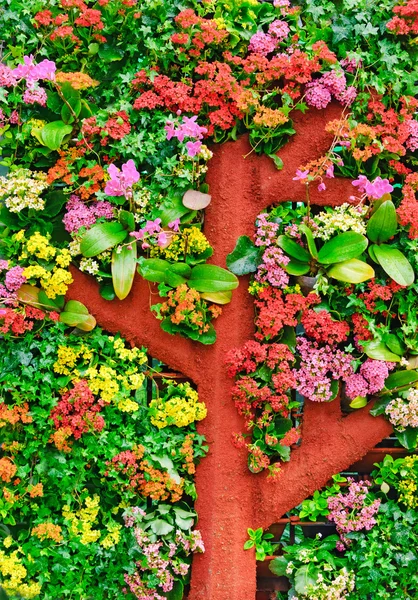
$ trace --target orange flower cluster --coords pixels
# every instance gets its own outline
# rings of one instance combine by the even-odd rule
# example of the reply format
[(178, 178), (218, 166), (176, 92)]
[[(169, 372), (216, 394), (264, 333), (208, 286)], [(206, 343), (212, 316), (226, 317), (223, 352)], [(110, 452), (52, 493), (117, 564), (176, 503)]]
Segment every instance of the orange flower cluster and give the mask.
[(185, 463), (181, 466), (186, 470), (187, 473), (191, 475), (195, 473), (194, 454), (193, 447), (193, 441), (194, 435), (189, 433), (186, 437), (180, 449), (180, 453), (184, 456)]
[(49, 539), (59, 543), (64, 539), (61, 532), (62, 530), (60, 526), (49, 522), (45, 522), (38, 525), (32, 529), (31, 534), (33, 536), (35, 536), (44, 541), (45, 540)]
[(43, 497), (43, 485), (42, 483), (38, 483), (38, 484), (30, 486), (27, 488), (27, 492), (28, 492), (30, 497), (32, 498), (39, 497)]
[(69, 83), (74, 89), (79, 90), (87, 89), (99, 85), (99, 81), (92, 79), (87, 73), (77, 72), (56, 72), (56, 82), (61, 83)]
[(16, 465), (12, 461), (9, 457), (2, 457), (0, 460), (0, 477), (5, 483), (10, 482), (16, 473), (17, 469)]
[(73, 175), (70, 169), (74, 162), (85, 153), (85, 149), (72, 147), (66, 151), (58, 150), (60, 157), (54, 166), (49, 169), (47, 178), (47, 182), (49, 185), (58, 180), (62, 180), (69, 185), (73, 183)]
[(10, 408), (3, 402), (0, 406), (0, 428), (7, 424), (16, 425), (19, 421), (23, 423), (32, 423), (32, 418), (29, 414), (29, 407), (28, 403), (24, 403), (23, 405)]
[(72, 431), (70, 427), (63, 427), (60, 428), (52, 434), (49, 440), (49, 443), (53, 443), (57, 448), (59, 450), (67, 453), (71, 452), (71, 443), (67, 442), (68, 438), (72, 436)]
[[(183, 324), (199, 331), (199, 334), (203, 334), (209, 330), (210, 323), (208, 322), (212, 318), (216, 318), (221, 314), (222, 309), (214, 304), (207, 307), (205, 302), (201, 300), (200, 295), (196, 290), (189, 288), (185, 283), (168, 293), (168, 300), (161, 305), (160, 311), (163, 316), (169, 317), (171, 322), (176, 325)], [(206, 314), (210, 312), (210, 317)]]
[(97, 164), (92, 167), (85, 167), (80, 170), (79, 176), (83, 178), (87, 178), (87, 182), (78, 189), (77, 193), (83, 201), (88, 199), (103, 187), (103, 183), (105, 174), (104, 171), (100, 165)]

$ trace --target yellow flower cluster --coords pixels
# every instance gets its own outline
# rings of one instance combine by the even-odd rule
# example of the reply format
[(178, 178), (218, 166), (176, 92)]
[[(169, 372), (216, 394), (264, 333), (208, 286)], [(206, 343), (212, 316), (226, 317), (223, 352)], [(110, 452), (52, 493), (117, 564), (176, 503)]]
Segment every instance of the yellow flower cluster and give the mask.
[(120, 540), (120, 531), (122, 527), (121, 525), (114, 523), (107, 525), (108, 534), (100, 541), (100, 545), (106, 548), (110, 548), (116, 545)]
[(28, 266), (24, 269), (23, 274), (28, 280), (40, 280), (40, 284), (49, 298), (53, 299), (57, 296), (66, 294), (68, 287), (73, 281), (71, 273), (66, 269), (69, 265), (71, 261), (71, 253), (66, 249), (60, 250), (49, 244), (49, 237), (43, 235), (38, 232), (33, 233), (26, 241), (24, 229), (13, 236), (15, 241), (22, 242), (22, 248), (20, 260), (31, 259), (36, 258), (43, 261), (49, 261), (54, 260), (55, 264), (52, 269), (44, 267), (38, 264)]
[(17, 213), (26, 208), (37, 210), (43, 210), (45, 206), (45, 202), (41, 195), (48, 186), (47, 181), (47, 174), (42, 172), (33, 172), (28, 169), (20, 168), (9, 173), (7, 177), (0, 177), (0, 199), (4, 199), (4, 203), (11, 213)]
[(315, 238), (319, 238), (325, 241), (330, 239), (334, 234), (349, 231), (353, 231), (364, 235), (366, 231), (365, 215), (368, 209), (364, 206), (354, 206), (344, 203), (343, 205), (333, 208), (331, 212), (322, 211), (312, 219), (316, 225), (313, 229), (313, 234)]
[(207, 414), (207, 410), (205, 404), (198, 401), (198, 394), (191, 386), (188, 382), (177, 385), (179, 396), (173, 396), (166, 400), (159, 398), (153, 400), (150, 404), (150, 408), (152, 412), (151, 421), (154, 425), (160, 429), (173, 424), (179, 427), (184, 427), (195, 421), (199, 421), (205, 418)]
[(183, 230), (182, 234), (173, 235), (171, 242), (166, 248), (161, 248), (157, 246), (153, 246), (151, 249), (150, 254), (153, 258), (157, 256), (176, 261), (188, 254), (201, 254), (211, 247), (205, 235), (196, 227), (190, 227)]
[(89, 497), (85, 498), (85, 508), (81, 508), (77, 511), (73, 512), (68, 505), (65, 505), (62, 510), (63, 517), (70, 522), (70, 532), (74, 535), (80, 537), (80, 542), (84, 545), (95, 542), (100, 538), (101, 532), (92, 528), (97, 518), (100, 509), (99, 502), (100, 500), (98, 495), (94, 495), (93, 498)]
[(57, 361), (54, 364), (54, 372), (65, 375), (70, 375), (76, 366), (77, 360), (82, 359), (85, 361), (89, 361), (93, 357), (93, 352), (88, 347), (83, 344), (78, 348), (74, 348), (66, 346), (59, 346), (57, 351), (58, 357)]
[(131, 349), (126, 349), (124, 341), (120, 338), (114, 339), (113, 337), (109, 337), (109, 340), (113, 342), (113, 346), (116, 354), (120, 359), (125, 360), (134, 361), (141, 365), (147, 363), (147, 357), (145, 352), (135, 347)]
[(8, 557), (4, 552), (0, 550), (0, 564), (1, 586), (8, 595), (13, 596), (19, 595), (21, 597), (25, 599), (30, 599), (39, 595), (41, 590), (41, 584), (32, 582), (24, 583), (23, 582), (27, 574), (27, 570), (22, 564), (18, 557), (18, 551), (14, 551)]
[(127, 413), (135, 412), (137, 411), (139, 407), (138, 403), (128, 398), (124, 398), (120, 400), (119, 400), (117, 404), (118, 409), (122, 411), (123, 412), (129, 412)]
[(418, 455), (405, 457), (403, 464), (403, 468), (401, 471), (403, 477), (399, 484), (398, 490), (400, 495), (399, 498), (408, 508), (418, 508)]

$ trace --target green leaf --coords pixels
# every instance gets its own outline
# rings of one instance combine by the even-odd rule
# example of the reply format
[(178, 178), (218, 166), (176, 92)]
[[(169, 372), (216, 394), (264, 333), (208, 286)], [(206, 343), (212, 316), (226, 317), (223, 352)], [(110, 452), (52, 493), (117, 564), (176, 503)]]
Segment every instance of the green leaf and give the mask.
[(298, 276), (304, 275), (308, 273), (310, 271), (310, 267), (308, 263), (301, 262), (291, 258), (289, 262), (285, 267), (286, 272), (291, 275)]
[(385, 381), (385, 387), (390, 390), (401, 387), (408, 386), (418, 381), (418, 371), (412, 370), (403, 370), (390, 374)]
[(86, 306), (82, 303), (78, 301), (74, 300), (70, 300), (65, 304), (64, 311), (82, 315), (87, 315), (90, 313), (89, 312)]
[(46, 294), (44, 290), (40, 289), (38, 298), (40, 303), (45, 306), (54, 311), (59, 311), (64, 308), (65, 298), (64, 296), (58, 296), (54, 299), (50, 299)]
[(59, 214), (67, 200), (67, 196), (62, 192), (58, 190), (55, 190), (45, 195), (45, 206), (42, 214), (49, 217), (53, 217)]
[(239, 276), (255, 272), (260, 261), (260, 251), (248, 236), (240, 236), (233, 251), (226, 256), (226, 265), (231, 272)]
[(411, 265), (405, 256), (397, 249), (386, 244), (382, 244), (379, 246), (374, 246), (374, 253), (379, 263), (385, 272), (399, 285), (406, 286), (412, 285), (414, 281), (414, 271)]
[(397, 227), (397, 221), (396, 208), (391, 200), (383, 202), (369, 220), (367, 227), (367, 236), (374, 243), (379, 244), (388, 240), (396, 233)]
[(65, 311), (60, 314), (59, 320), (65, 324), (72, 327), (76, 327), (84, 331), (89, 331), (93, 330), (96, 325), (96, 321), (92, 315), (86, 315), (78, 313), (74, 313)]
[(187, 263), (182, 262), (178, 262), (170, 265), (170, 270), (174, 273), (178, 274), (187, 279), (190, 277), (192, 269), (191, 268)]
[(204, 292), (200, 293), (200, 297), (203, 299), (213, 303), (223, 305), (227, 304), (231, 301), (232, 297), (232, 291), (225, 291), (223, 292)]
[(99, 46), (98, 54), (100, 58), (105, 60), (106, 62), (110, 62), (119, 61), (124, 57), (124, 51), (120, 48), (115, 46), (110, 43), (104, 43)]
[(331, 264), (344, 262), (357, 257), (365, 251), (368, 245), (368, 241), (366, 237), (356, 232), (349, 231), (340, 234), (325, 243), (318, 253), (318, 261), (322, 264)]
[(244, 550), (246, 550), (250, 549), (254, 547), (255, 543), (253, 540), (247, 540), (244, 545)]
[(112, 254), (112, 260), (111, 267), (113, 288), (117, 297), (121, 300), (127, 297), (132, 287), (136, 270), (137, 244), (133, 240), (130, 246), (123, 245), (119, 252), (119, 248), (114, 248)]
[(17, 291), (17, 297), (22, 303), (27, 304), (31, 306), (38, 306), (40, 302), (39, 297), (40, 288), (33, 286), (29, 284), (23, 284)]
[(367, 404), (367, 399), (366, 397), (358, 396), (352, 400), (349, 405), (351, 408), (355, 409), (359, 409), (365, 407)]
[(364, 350), (368, 357), (376, 360), (380, 360), (392, 362), (400, 362), (400, 357), (390, 351), (384, 343), (376, 340), (363, 344)]
[(318, 569), (311, 564), (306, 564), (296, 570), (295, 577), (295, 589), (298, 594), (306, 595), (308, 590), (308, 586), (312, 585), (312, 586), (316, 583), (318, 575)]
[(404, 447), (410, 451), (412, 451), (416, 449), (418, 445), (418, 428), (406, 427), (405, 431), (399, 432), (401, 431), (395, 431), (395, 434), (398, 440)]
[(301, 262), (305, 263), (310, 261), (311, 257), (309, 253), (301, 246), (292, 239), (284, 235), (280, 235), (277, 239), (277, 245), (287, 254), (291, 257)]
[(396, 334), (389, 334), (385, 336), (384, 337), (384, 341), (385, 343), (391, 351), (400, 356), (402, 356), (405, 354), (406, 350), (404, 343), (400, 340)]
[(303, 233), (305, 234), (307, 241), (309, 251), (312, 257), (316, 259), (318, 258), (318, 253), (316, 245), (311, 229), (306, 225), (302, 223), (302, 224), (299, 225), (299, 230)]
[(275, 165), (275, 166), (278, 170), (282, 170), (284, 166), (283, 160), (277, 155), (275, 154), (269, 154), (268, 156), (272, 159)]
[(66, 135), (70, 134), (72, 131), (72, 126), (64, 123), (64, 122), (60, 120), (58, 121), (54, 121), (45, 125), (39, 132), (39, 141), (45, 146), (52, 150), (58, 150), (60, 147)]
[(188, 285), (192, 288), (200, 292), (208, 292), (229, 291), (238, 287), (238, 279), (234, 274), (227, 270), (215, 265), (201, 264), (193, 267)]
[(154, 533), (158, 536), (162, 536), (166, 535), (172, 531), (173, 531), (174, 527), (174, 526), (170, 524), (166, 521), (162, 519), (155, 519), (150, 523), (150, 527), (153, 532)]
[(80, 250), (84, 257), (93, 257), (111, 248), (124, 241), (126, 237), (126, 231), (120, 222), (108, 222), (95, 225), (83, 235), (80, 245)]
[(332, 278), (349, 283), (361, 283), (374, 277), (375, 275), (374, 269), (366, 263), (358, 259), (352, 258), (353, 259), (337, 263), (327, 270), (327, 275)]
[(111, 301), (115, 299), (116, 295), (112, 284), (105, 284), (107, 285), (103, 285), (100, 289), (100, 295), (106, 300)]
[(175, 580), (173, 586), (173, 587), (170, 592), (169, 591), (166, 595), (167, 600), (182, 600), (184, 596), (184, 586), (181, 580)]
[(147, 259), (141, 258), (139, 261), (138, 270), (139, 274), (145, 279), (152, 282), (163, 283), (165, 282), (166, 273), (168, 268), (170, 268), (170, 263), (166, 260), (155, 258)]
[(174, 288), (179, 286), (187, 282), (187, 279), (181, 275), (178, 274), (172, 271), (171, 268), (167, 268), (165, 274), (165, 278), (164, 282), (169, 286), (170, 286)]
[(63, 104), (61, 111), (61, 117), (64, 123), (69, 124), (73, 122), (79, 116), (82, 106), (80, 93), (76, 90), (67, 82), (60, 85), (62, 94), (68, 104)]
[(391, 400), (391, 398), (387, 396), (386, 396), (379, 398), (374, 402), (373, 406), (370, 411), (371, 416), (378, 416), (384, 414), (385, 414), (385, 410), (387, 406)]
[(135, 229), (135, 223), (134, 216), (130, 211), (122, 210), (121, 210), (119, 214), (119, 221), (123, 226), (126, 229), (130, 232), (134, 231)]

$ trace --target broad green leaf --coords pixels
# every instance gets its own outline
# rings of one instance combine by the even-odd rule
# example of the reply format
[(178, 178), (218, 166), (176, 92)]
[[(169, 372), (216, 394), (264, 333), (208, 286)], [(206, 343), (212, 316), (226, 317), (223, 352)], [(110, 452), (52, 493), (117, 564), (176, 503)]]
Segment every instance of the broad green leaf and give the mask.
[(418, 381), (418, 371), (412, 370), (403, 370), (391, 373), (385, 381), (385, 387), (389, 390), (406, 386), (408, 386)]
[(76, 314), (84, 315), (88, 315), (90, 313), (89, 312), (86, 306), (82, 303), (78, 301), (74, 300), (70, 300), (65, 304), (64, 311)]
[(287, 254), (291, 257), (301, 262), (305, 263), (310, 261), (311, 257), (309, 253), (305, 249), (292, 239), (284, 235), (280, 235), (277, 239), (277, 245)]
[(114, 46), (110, 43), (105, 43), (99, 45), (98, 53), (99, 57), (107, 62), (120, 61), (124, 55), (124, 51), (119, 47)]
[(108, 222), (95, 225), (83, 235), (80, 245), (80, 250), (84, 257), (93, 257), (119, 244), (125, 240), (127, 234), (122, 224), (115, 222)]
[(255, 543), (253, 540), (247, 540), (244, 545), (244, 550), (246, 550), (250, 549), (254, 547)]
[(327, 270), (327, 275), (332, 278), (345, 282), (354, 284), (363, 282), (372, 278), (375, 276), (374, 269), (366, 263), (353, 257), (352, 259), (335, 264)]
[(227, 270), (215, 265), (201, 264), (193, 267), (188, 285), (192, 288), (200, 292), (208, 292), (229, 291), (238, 287), (238, 279), (234, 274)]
[(284, 165), (283, 161), (278, 155), (274, 154), (269, 154), (268, 156), (272, 159), (275, 165), (275, 166), (278, 170), (282, 170)]
[(367, 404), (367, 398), (360, 396), (358, 396), (352, 400), (349, 405), (351, 408), (355, 409), (359, 409), (365, 407)]
[(107, 285), (103, 285), (100, 289), (100, 295), (106, 300), (111, 301), (115, 299), (116, 295), (112, 284), (105, 284)]
[(218, 304), (223, 305), (227, 304), (231, 301), (232, 297), (232, 291), (225, 291), (223, 292), (204, 292), (200, 293), (200, 297), (205, 300)]
[(374, 245), (374, 253), (383, 270), (398, 284), (404, 286), (408, 286), (415, 282), (414, 271), (411, 265), (405, 256), (397, 249), (385, 244), (378, 245), (380, 246)]
[(416, 449), (418, 445), (418, 428), (407, 427), (404, 431), (400, 432), (401, 431), (395, 431), (395, 434), (398, 440), (404, 447), (410, 451), (412, 451)]
[(139, 274), (145, 279), (152, 282), (161, 283), (165, 283), (166, 272), (170, 267), (170, 263), (165, 260), (156, 258), (146, 259), (141, 258), (139, 262), (138, 269)]
[(310, 270), (309, 264), (305, 262), (301, 262), (291, 258), (289, 262), (285, 267), (286, 272), (291, 275), (298, 276), (307, 274)]
[(131, 245), (129, 246), (124, 245), (119, 252), (119, 248), (114, 248), (112, 254), (112, 260), (111, 267), (113, 288), (117, 297), (121, 300), (127, 297), (132, 287), (136, 268), (137, 248), (136, 242), (132, 241)]
[(295, 576), (295, 589), (298, 594), (306, 595), (308, 588), (311, 584), (312, 586), (316, 583), (318, 575), (318, 569), (311, 564), (306, 564), (301, 567), (296, 571)]
[(89, 331), (93, 330), (96, 325), (96, 321), (93, 316), (89, 314), (85, 315), (86, 314), (74, 313), (65, 311), (60, 314), (60, 321), (67, 325), (72, 327), (76, 327), (84, 331)]
[(344, 262), (359, 256), (365, 251), (368, 245), (368, 241), (366, 237), (356, 232), (349, 231), (340, 234), (336, 236), (329, 241), (325, 243), (318, 253), (318, 260), (320, 263), (325, 265)]
[(192, 269), (191, 268), (187, 263), (182, 262), (178, 262), (170, 265), (170, 270), (175, 273), (187, 279), (190, 277)]
[(372, 341), (367, 343), (363, 344), (364, 350), (368, 357), (377, 360), (392, 362), (400, 362), (400, 357), (389, 350), (386, 345), (382, 342), (378, 341)]
[(307, 241), (309, 251), (312, 257), (316, 259), (318, 258), (318, 253), (315, 241), (311, 230), (307, 225), (303, 224), (299, 225), (299, 230), (305, 234)]
[(39, 293), (39, 302), (43, 305), (54, 311), (58, 311), (58, 312), (64, 308), (65, 300), (65, 296), (57, 296), (56, 298), (52, 299), (47, 296), (44, 290), (41, 289)]
[(383, 202), (369, 220), (367, 227), (367, 237), (373, 242), (379, 244), (388, 240), (396, 233), (397, 227), (397, 218), (395, 206), (391, 200)]
[(135, 223), (134, 216), (130, 211), (122, 210), (121, 210), (119, 214), (119, 221), (123, 226), (124, 228), (130, 232), (134, 231), (135, 229)]
[(22, 303), (37, 307), (40, 304), (39, 297), (40, 288), (27, 284), (23, 284), (17, 291), (17, 297)]
[(376, 263), (377, 264), (379, 264), (374, 252), (375, 245), (370, 245), (368, 248), (368, 253), (372, 261)]
[(400, 356), (404, 355), (406, 351), (406, 348), (404, 344), (398, 337), (396, 334), (389, 334), (384, 337), (384, 341), (385, 343), (391, 351)]
[(43, 215), (50, 217), (56, 216), (61, 210), (68, 199), (66, 194), (59, 190), (55, 190), (49, 193), (45, 197), (45, 206), (43, 211)]
[(240, 236), (233, 251), (226, 256), (226, 264), (229, 270), (236, 275), (240, 276), (255, 272), (260, 261), (260, 251), (248, 236)]
[(385, 414), (385, 410), (391, 399), (392, 398), (387, 395), (375, 400), (370, 411), (371, 416), (378, 416), (384, 414)]
[(285, 325), (282, 330), (282, 334), (280, 339), (280, 343), (285, 344), (287, 345), (292, 352), (295, 352), (296, 346), (296, 331), (294, 327), (289, 326)]
[(39, 135), (39, 141), (45, 146), (52, 150), (58, 150), (60, 147), (66, 135), (70, 134), (72, 131), (72, 126), (64, 123), (64, 122), (60, 120), (58, 121), (54, 121), (47, 124), (40, 130)]
[(166, 521), (162, 519), (155, 519), (150, 523), (150, 527), (153, 532), (154, 533), (158, 536), (162, 536), (166, 535), (172, 531), (173, 531), (174, 527), (174, 526), (170, 524)]
[(166, 269), (165, 274), (165, 278), (164, 282), (169, 286), (173, 287), (174, 288), (179, 286), (187, 282), (187, 279), (181, 275), (180, 275), (176, 273), (171, 270), (171, 264), (170, 267)]

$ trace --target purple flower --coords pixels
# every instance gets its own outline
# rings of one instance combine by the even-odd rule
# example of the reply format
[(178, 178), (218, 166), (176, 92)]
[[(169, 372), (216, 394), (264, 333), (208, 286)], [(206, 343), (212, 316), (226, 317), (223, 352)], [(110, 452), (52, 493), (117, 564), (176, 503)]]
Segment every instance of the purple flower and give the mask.
[(174, 126), (174, 123), (170, 121), (167, 121), (165, 126), (164, 128), (167, 133), (166, 138), (167, 140), (171, 140), (172, 138), (176, 136), (176, 130)]
[(314, 107), (318, 109), (322, 109), (326, 108), (331, 101), (331, 94), (329, 90), (323, 85), (318, 81), (310, 82), (306, 87), (306, 101), (308, 105)]
[(260, 30), (251, 37), (249, 46), (248, 47), (249, 52), (260, 54), (264, 56), (274, 51), (275, 50), (279, 40), (277, 38), (265, 33)]
[(82, 202), (79, 197), (73, 194), (70, 198), (66, 205), (67, 212), (62, 219), (66, 230), (71, 233), (76, 232), (82, 227), (88, 228), (94, 224), (100, 216), (110, 220), (114, 215), (114, 211), (112, 206), (109, 202), (105, 201), (96, 202), (89, 206)]
[(128, 197), (132, 192), (132, 185), (139, 181), (140, 176), (132, 159), (131, 159), (127, 161), (127, 163), (123, 164), (121, 170), (117, 168), (114, 164), (109, 165), (108, 172), (111, 178), (106, 184), (104, 192), (110, 196), (123, 196)]
[(24, 270), (21, 266), (15, 266), (9, 270), (6, 274), (5, 281), (5, 285), (8, 291), (12, 292), (16, 291), (26, 282), (26, 278), (22, 275)]
[(192, 142), (190, 141), (186, 143), (187, 152), (189, 157), (194, 157), (199, 153), (202, 146), (202, 143), (198, 140), (199, 141)]
[(302, 171), (298, 169), (296, 172), (296, 176), (292, 180), (299, 181), (303, 180), (307, 178), (309, 174), (309, 170)]

